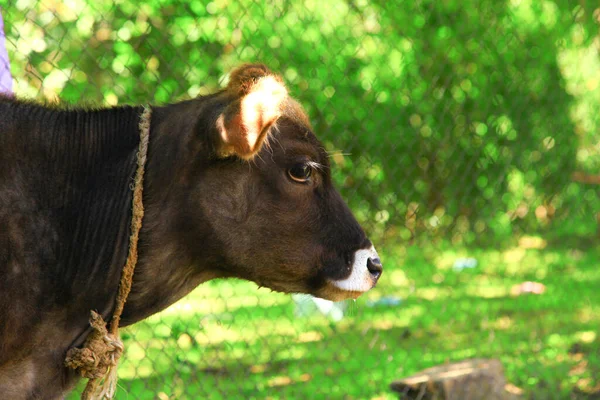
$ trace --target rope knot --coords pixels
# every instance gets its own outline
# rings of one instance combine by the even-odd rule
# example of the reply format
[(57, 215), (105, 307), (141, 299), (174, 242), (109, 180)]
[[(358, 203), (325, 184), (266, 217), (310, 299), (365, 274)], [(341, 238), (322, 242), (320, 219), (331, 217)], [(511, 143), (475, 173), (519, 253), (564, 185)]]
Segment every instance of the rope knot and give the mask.
[(83, 348), (71, 348), (67, 353), (65, 362), (67, 367), (77, 370), (82, 377), (90, 379), (104, 378), (111, 368), (116, 367), (124, 349), (123, 343), (118, 337), (108, 332), (106, 324), (101, 315), (91, 310), (90, 324), (93, 330), (85, 341)]

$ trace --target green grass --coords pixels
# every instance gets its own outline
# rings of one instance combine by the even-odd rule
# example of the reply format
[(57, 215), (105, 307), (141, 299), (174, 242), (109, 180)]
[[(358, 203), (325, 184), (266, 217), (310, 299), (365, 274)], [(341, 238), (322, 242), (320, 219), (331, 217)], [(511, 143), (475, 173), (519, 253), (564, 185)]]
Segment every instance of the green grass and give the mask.
[[(408, 248), (388, 246), (382, 250), (385, 273), (378, 287), (350, 305), (346, 318), (336, 323), (320, 315), (299, 318), (294, 315), (294, 303), (289, 296), (272, 292), (241, 281), (219, 281), (207, 283), (167, 310), (123, 331), (127, 351), (120, 365), (118, 399), (392, 399), (397, 398), (388, 388), (391, 381), (441, 363), (475, 357), (493, 357), (502, 360), (509, 382), (523, 390), (523, 397), (533, 399), (597, 399), (600, 391), (600, 282), (599, 249), (559, 243), (540, 248), (538, 242), (503, 249), (459, 249), (444, 245)], [(543, 282), (547, 291), (540, 295), (511, 296), (512, 286), (528, 280)], [(367, 307), (366, 300), (395, 295), (404, 299), (400, 305), (392, 307)], [(479, 263), (477, 268), (458, 272), (451, 268), (455, 259), (464, 256), (475, 257)]]

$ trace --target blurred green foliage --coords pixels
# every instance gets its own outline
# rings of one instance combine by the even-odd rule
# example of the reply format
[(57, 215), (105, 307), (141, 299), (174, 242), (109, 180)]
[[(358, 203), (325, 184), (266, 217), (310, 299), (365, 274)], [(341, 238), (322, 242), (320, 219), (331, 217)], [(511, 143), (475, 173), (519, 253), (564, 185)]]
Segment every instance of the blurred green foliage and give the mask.
[(598, 28), (599, 11), (597, 2), (557, 0), (426, 0), (393, 2), (381, 0), (290, 1), (218, 0), (211, 1), (154, 0), (139, 2), (128, 0), (3, 0), (9, 45), (17, 94), (79, 103), (166, 102), (213, 92), (223, 84), (229, 71), (241, 62), (262, 60), (284, 75), (290, 88), (308, 109), (318, 136), (324, 140), (337, 167), (336, 179), (362, 221), (378, 232), (407, 240), (422, 232), (452, 236), (455, 241), (505, 237), (517, 232), (547, 229), (568, 220), (579, 233), (592, 233), (595, 227), (591, 212), (600, 210), (597, 187), (573, 182), (570, 175), (577, 170), (595, 174), (600, 168), (600, 68)]

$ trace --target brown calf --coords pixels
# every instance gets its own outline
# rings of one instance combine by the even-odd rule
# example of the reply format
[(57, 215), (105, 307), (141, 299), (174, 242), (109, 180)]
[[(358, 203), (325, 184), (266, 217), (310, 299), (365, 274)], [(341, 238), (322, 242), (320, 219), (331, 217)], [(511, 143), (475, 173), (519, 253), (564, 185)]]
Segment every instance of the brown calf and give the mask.
[[(374, 287), (383, 270), (376, 251), (332, 184), (328, 156), (313, 133), (302, 107), (289, 96), (281, 78), (262, 65), (246, 65), (233, 72), (225, 91), (172, 105), (153, 108), (144, 189), (145, 215), (139, 240), (139, 258), (132, 289), (123, 314), (122, 325), (132, 324), (169, 306), (203, 282), (218, 277), (238, 277), (278, 291), (307, 293), (333, 301), (354, 298)], [(0, 98), (0, 394), (9, 399), (53, 399), (62, 397), (76, 382), (75, 374), (63, 366), (66, 350), (82, 344), (89, 332), (89, 309), (96, 310), (108, 321), (114, 308), (119, 276), (127, 254), (131, 208), (131, 185), (139, 137), (140, 106), (95, 110), (59, 110), (7, 98)]]

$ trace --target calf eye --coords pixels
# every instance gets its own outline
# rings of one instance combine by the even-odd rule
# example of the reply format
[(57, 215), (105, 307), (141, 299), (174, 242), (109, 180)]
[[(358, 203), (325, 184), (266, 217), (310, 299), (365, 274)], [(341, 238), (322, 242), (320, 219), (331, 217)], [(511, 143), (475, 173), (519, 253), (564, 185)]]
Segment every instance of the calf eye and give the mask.
[(312, 169), (309, 165), (305, 164), (297, 164), (288, 170), (288, 175), (293, 181), (301, 183), (306, 183), (309, 179), (312, 173)]

